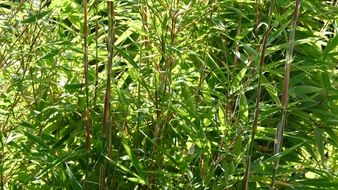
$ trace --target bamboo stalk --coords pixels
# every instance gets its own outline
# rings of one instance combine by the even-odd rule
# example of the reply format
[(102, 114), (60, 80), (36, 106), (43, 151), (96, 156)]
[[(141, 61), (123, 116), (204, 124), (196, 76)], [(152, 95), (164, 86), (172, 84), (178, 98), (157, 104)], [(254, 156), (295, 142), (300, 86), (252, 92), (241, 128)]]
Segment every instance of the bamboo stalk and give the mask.
[[(138, 66), (138, 77), (140, 78), (142, 77), (141, 72), (142, 63), (144, 58), (144, 57), (148, 56), (146, 51), (149, 46), (149, 40), (148, 36), (145, 35), (143, 38), (143, 42), (140, 43), (140, 52), (139, 50), (140, 56)], [(140, 14), (142, 21), (142, 30), (143, 30), (145, 34), (149, 32), (148, 19), (148, 14), (149, 10), (148, 9), (147, 4), (142, 1), (140, 3)], [(141, 146), (142, 144), (141, 134), (140, 130), (141, 122), (141, 112), (138, 112), (137, 115), (137, 137), (136, 135), (137, 142), (135, 143), (137, 146)], [(138, 81), (137, 88), (137, 110), (141, 109), (142, 102), (141, 101), (141, 87), (142, 85), (140, 81)], [(149, 64), (148, 60), (146, 63)]]
[(88, 32), (88, 0), (84, 0), (84, 34), (83, 39), (84, 37), (83, 54), (84, 73), (85, 83), (85, 90), (86, 102), (85, 119), (86, 139), (86, 148), (88, 152), (90, 148), (90, 122), (89, 99), (89, 95), (88, 76), (88, 46), (87, 42)]
[[(99, 27), (98, 20), (96, 20), (95, 23), (95, 61), (96, 59), (95, 68), (95, 82), (94, 93), (94, 97), (93, 104), (96, 105), (97, 98), (98, 84), (98, 80), (99, 68), (98, 64), (99, 60), (98, 55), (98, 44), (99, 32), (98, 34)], [(98, 13), (98, 1), (95, 1), (95, 10), (96, 16)]]
[(88, 46), (87, 42), (88, 34), (88, 0), (84, 0), (84, 19), (83, 38), (84, 42), (83, 47), (83, 60), (84, 70), (85, 86), (86, 106), (85, 111), (85, 115), (84, 120), (85, 118), (85, 133), (86, 139), (85, 137), (86, 144), (87, 158), (86, 163), (87, 161), (87, 165), (85, 181), (85, 189), (87, 188), (86, 184), (87, 184), (88, 175), (88, 171), (90, 158), (90, 119), (89, 100), (89, 96), (88, 77)]
[(258, 32), (258, 28), (260, 23), (261, 23), (262, 17), (262, 5), (261, 0), (256, 0), (256, 21), (254, 30), (254, 34), (255, 38)]
[[(166, 88), (168, 80), (168, 72), (167, 65), (168, 60), (167, 53), (167, 44), (166, 40), (168, 33), (168, 26), (164, 27), (166, 28), (162, 28), (162, 32), (160, 42), (161, 46), (160, 50), (161, 58), (157, 66), (158, 80), (155, 81), (156, 90), (155, 91), (155, 100), (154, 104), (156, 112), (156, 124), (154, 130), (154, 140), (160, 147), (162, 144), (162, 133), (165, 125), (164, 121), (165, 115), (163, 105), (164, 104), (163, 99), (166, 95)], [(157, 160), (152, 165), (152, 170), (160, 170), (163, 161), (162, 156), (158, 150), (158, 147), (154, 146), (152, 151), (153, 153), (153, 160)], [(150, 177), (150, 181), (151, 185), (150, 189), (156, 189), (156, 177), (154, 172)]]
[[(237, 35), (241, 34), (242, 28), (242, 15), (239, 15), (238, 21), (238, 25), (237, 29), (236, 34)], [(233, 64), (236, 68), (238, 66), (238, 62), (239, 62), (238, 56), (235, 55), (234, 57)], [(236, 41), (235, 50), (236, 53), (239, 52), (239, 43), (237, 42)], [(239, 4), (239, 9), (242, 10), (243, 6), (242, 2), (240, 3)]]
[[(297, 24), (297, 20), (299, 13), (300, 8), (301, 0), (296, 0), (295, 3), (295, 7), (292, 19), (291, 32), (289, 37), (288, 48), (286, 54), (286, 58), (284, 74), (283, 89), (282, 97), (281, 100), (282, 112), (282, 116), (281, 120), (278, 125), (276, 131), (275, 141), (274, 148), (274, 154), (277, 154), (281, 152), (281, 148), (283, 139), (283, 133), (286, 126), (287, 119), (287, 115), (288, 99), (289, 98), (288, 94), (289, 88), (290, 72), (295, 40), (295, 33)], [(275, 180), (277, 171), (279, 164), (279, 159), (278, 159), (274, 162), (273, 177), (272, 175), (271, 189), (274, 189)]]
[[(112, 159), (112, 136), (111, 115), (110, 116), (111, 109), (111, 86), (112, 72), (112, 68), (114, 53), (113, 47), (114, 43), (114, 14), (115, 16), (114, 7), (114, 1), (107, 1), (108, 11), (108, 54), (107, 73), (106, 90), (105, 94), (104, 109), (103, 117), (102, 136), (103, 150), (107, 155), (110, 160)], [(100, 190), (104, 190), (107, 187), (109, 187), (110, 181), (110, 177), (109, 162), (105, 159), (100, 165), (100, 181), (99, 179)]]
[(251, 168), (251, 158), (252, 156), (255, 137), (257, 130), (260, 113), (261, 90), (261, 84), (265, 62), (265, 54), (267, 46), (267, 40), (272, 29), (271, 27), (272, 17), (272, 13), (274, 9), (275, 5), (275, 0), (272, 0), (271, 3), (268, 16), (268, 25), (264, 33), (263, 37), (263, 41), (261, 47), (261, 52), (259, 66), (259, 72), (258, 85), (256, 93), (256, 102), (254, 120), (252, 127), (252, 132), (249, 146), (248, 151), (246, 163), (245, 172), (243, 182), (243, 188), (244, 190), (248, 190), (249, 189), (248, 185), (250, 176)]

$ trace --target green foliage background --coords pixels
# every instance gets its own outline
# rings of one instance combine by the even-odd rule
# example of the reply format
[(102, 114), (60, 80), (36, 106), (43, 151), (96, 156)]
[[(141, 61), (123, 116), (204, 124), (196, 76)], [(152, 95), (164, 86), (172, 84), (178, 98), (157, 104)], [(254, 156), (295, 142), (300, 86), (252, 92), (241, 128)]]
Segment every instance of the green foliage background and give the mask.
[[(88, 72), (91, 144), (90, 152), (85, 148), (85, 125), (84, 116), (86, 101), (83, 66), (83, 20), (84, 10), (82, 1), (59, 0), (49, 1), (0, 1), (0, 157), (1, 189), (99, 189), (100, 164), (106, 161), (108, 188), (115, 189), (241, 189), (244, 175), (255, 110), (262, 40), (266, 25), (270, 1), (230, 0), (115, 0), (114, 34), (115, 38), (111, 86), (112, 156), (108, 157), (101, 135), (108, 54), (107, 47), (108, 15), (106, 1), (89, 1), (89, 68)], [(254, 145), (249, 185), (250, 189), (268, 189), (271, 181), (274, 161), (280, 159), (275, 185), (277, 189), (336, 189), (338, 185), (338, 135), (338, 89), (337, 76), (338, 54), (338, 8), (337, 1), (303, 0), (297, 22), (296, 35), (289, 90), (289, 103), (282, 152), (275, 156), (273, 149), (277, 124), (282, 117), (280, 97), (282, 93), (285, 59), (289, 41), (290, 25), (294, 9), (294, 0), (277, 0), (272, 19), (273, 27), (268, 39), (263, 73), (259, 123)]]

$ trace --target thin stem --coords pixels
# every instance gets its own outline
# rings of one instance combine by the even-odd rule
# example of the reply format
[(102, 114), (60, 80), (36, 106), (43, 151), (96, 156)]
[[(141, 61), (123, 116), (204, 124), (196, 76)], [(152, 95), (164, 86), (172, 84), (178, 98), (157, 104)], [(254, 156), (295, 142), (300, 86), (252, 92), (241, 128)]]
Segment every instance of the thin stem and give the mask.
[(252, 132), (249, 145), (247, 157), (246, 164), (245, 172), (243, 182), (243, 188), (244, 190), (248, 190), (249, 189), (248, 184), (250, 176), (251, 168), (251, 160), (252, 156), (255, 137), (258, 125), (258, 124), (260, 113), (261, 90), (261, 84), (265, 62), (265, 54), (267, 46), (267, 40), (272, 29), (271, 27), (272, 15), (275, 5), (275, 0), (272, 0), (269, 11), (268, 20), (268, 25), (265, 31), (263, 36), (263, 40), (261, 48), (261, 52), (259, 66), (259, 72), (258, 85), (256, 93), (256, 102), (254, 120), (252, 127)]
[(87, 161), (86, 159), (87, 165), (85, 181), (85, 190), (87, 187), (87, 183), (89, 166), (90, 156), (90, 119), (89, 100), (89, 95), (88, 76), (88, 46), (87, 42), (88, 34), (88, 0), (84, 0), (84, 19), (83, 38), (84, 42), (83, 47), (83, 62), (84, 68), (85, 88), (86, 103), (85, 114), (85, 131), (86, 141)]
[[(238, 21), (238, 25), (236, 33), (236, 35), (240, 35), (242, 30), (242, 15), (239, 15)], [(235, 67), (238, 66), (238, 60), (239, 62), (238, 56), (235, 55), (234, 57), (233, 64)], [(237, 42), (236, 41), (235, 50), (236, 53), (239, 52), (239, 43)], [(243, 6), (243, 5), (241, 2), (239, 5), (239, 9), (242, 10)]]
[(83, 58), (84, 70), (85, 86), (86, 106), (85, 116), (86, 136), (86, 148), (88, 152), (90, 148), (90, 127), (89, 108), (89, 95), (88, 76), (88, 46), (87, 42), (88, 32), (88, 0), (84, 0), (84, 34), (83, 39), (84, 37)]
[[(96, 60), (95, 67), (95, 80), (94, 95), (94, 99), (93, 104), (96, 105), (97, 98), (98, 84), (98, 79), (99, 69), (98, 65), (99, 61), (98, 54), (98, 45), (99, 31), (98, 33), (99, 27), (98, 20), (96, 20), (95, 23), (95, 62)], [(95, 1), (95, 10), (96, 16), (98, 13), (98, 1)]]
[[(112, 72), (112, 68), (114, 53), (113, 47), (114, 43), (114, 14), (115, 16), (114, 7), (114, 3), (111, 1), (107, 1), (108, 11), (108, 56), (107, 75), (106, 88), (104, 106), (103, 120), (102, 133), (103, 151), (107, 151), (106, 152), (110, 161), (112, 157), (112, 136), (111, 115), (110, 116), (111, 109), (111, 88)], [(103, 163), (101, 163), (100, 168), (100, 190), (104, 190), (106, 188), (107, 184), (111, 184), (109, 180), (110, 180), (110, 175), (109, 162), (105, 159)], [(106, 166), (108, 167), (106, 171)]]
[[(300, 8), (301, 0), (296, 0), (295, 5), (295, 7), (292, 20), (291, 32), (289, 37), (288, 48), (286, 54), (286, 58), (284, 74), (283, 88), (282, 99), (281, 97), (282, 113), (282, 117), (280, 122), (277, 127), (275, 139), (274, 152), (274, 154), (277, 154), (281, 152), (281, 148), (283, 139), (283, 135), (285, 127), (286, 127), (287, 115), (288, 100), (289, 96), (288, 97), (289, 88), (290, 72), (295, 40), (295, 33), (297, 25), (297, 20), (299, 13)], [(275, 180), (277, 171), (279, 164), (279, 159), (277, 159), (274, 163), (274, 167), (271, 185), (271, 189), (274, 189)]]

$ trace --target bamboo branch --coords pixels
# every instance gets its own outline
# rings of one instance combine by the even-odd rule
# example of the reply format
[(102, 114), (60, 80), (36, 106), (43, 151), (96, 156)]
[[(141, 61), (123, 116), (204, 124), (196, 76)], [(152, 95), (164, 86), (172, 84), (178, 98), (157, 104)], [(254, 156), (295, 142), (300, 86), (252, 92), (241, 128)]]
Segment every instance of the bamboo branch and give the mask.
[[(284, 74), (283, 89), (282, 97), (281, 100), (282, 112), (282, 116), (281, 120), (278, 125), (276, 131), (275, 141), (274, 148), (274, 154), (277, 154), (281, 152), (281, 148), (283, 139), (283, 135), (284, 129), (286, 125), (287, 118), (288, 94), (289, 89), (290, 71), (291, 66), (294, 47), (295, 39), (295, 33), (297, 24), (297, 20), (299, 13), (300, 8), (301, 0), (296, 0), (295, 5), (295, 7), (292, 20), (291, 32), (289, 37), (288, 48), (286, 54), (286, 58)], [(274, 189), (275, 180), (277, 171), (279, 164), (279, 159), (278, 159), (274, 162), (273, 177), (272, 175), (271, 189)]]
[[(96, 105), (97, 98), (98, 86), (98, 81), (99, 67), (98, 62), (99, 64), (98, 51), (98, 47), (99, 29), (99, 24), (97, 19), (95, 22), (95, 61), (96, 59), (95, 68), (95, 82), (94, 93), (94, 97), (93, 104)], [(95, 1), (95, 10), (96, 16), (98, 13), (98, 1)]]
[[(114, 53), (113, 49), (114, 41), (114, 14), (115, 16), (114, 7), (114, 1), (107, 1), (108, 11), (108, 52), (107, 75), (106, 88), (104, 106), (103, 120), (102, 133), (103, 151), (107, 151), (106, 152), (110, 161), (112, 157), (112, 136), (111, 115), (110, 116), (111, 109), (111, 86), (112, 72), (112, 68)], [(110, 173), (109, 166), (106, 173), (106, 166), (110, 164), (105, 160), (100, 166), (100, 189), (103, 190), (108, 187), (110, 178), (109, 175)]]
[(88, 77), (88, 46), (87, 42), (88, 32), (88, 0), (84, 0), (84, 34), (83, 57), (84, 70), (85, 86), (86, 106), (85, 115), (85, 119), (86, 139), (86, 148), (88, 152), (90, 148), (90, 124), (89, 100), (89, 96)]
[(254, 121), (252, 127), (252, 132), (247, 156), (245, 172), (243, 182), (243, 188), (244, 190), (248, 190), (248, 184), (250, 176), (251, 168), (251, 157), (252, 157), (254, 141), (257, 130), (260, 112), (261, 87), (262, 76), (265, 63), (265, 54), (267, 46), (267, 40), (272, 29), (271, 27), (272, 17), (272, 13), (274, 9), (275, 5), (275, 0), (272, 0), (271, 3), (269, 11), (268, 20), (268, 25), (265, 31), (263, 36), (263, 40), (261, 48), (261, 52), (259, 66), (259, 72), (258, 85), (256, 93), (256, 101), (255, 112)]
[(85, 133), (86, 139), (87, 163), (87, 167), (85, 180), (87, 181), (88, 175), (88, 169), (90, 158), (90, 119), (89, 100), (89, 96), (88, 77), (88, 46), (87, 42), (88, 34), (88, 0), (84, 0), (84, 19), (83, 38), (84, 42), (83, 47), (83, 62), (84, 68), (85, 88), (86, 105), (85, 112)]

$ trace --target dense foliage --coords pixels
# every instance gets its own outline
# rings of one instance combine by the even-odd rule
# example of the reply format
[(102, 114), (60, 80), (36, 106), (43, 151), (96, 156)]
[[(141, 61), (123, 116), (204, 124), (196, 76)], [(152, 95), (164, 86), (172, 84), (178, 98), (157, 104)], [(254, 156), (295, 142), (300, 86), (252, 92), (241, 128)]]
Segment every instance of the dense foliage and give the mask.
[[(42, 0), (22, 1), (0, 1), (0, 189), (122, 189), (267, 189), (273, 186), (277, 189), (338, 189), (338, 84), (337, 80), (338, 50), (338, 3), (334, 0), (271, 0), (133, 0), (97, 1), (65, 0)], [(290, 79), (285, 69), (288, 62), (291, 66)], [(300, 2), (298, 18), (296, 2)], [(289, 98), (285, 103), (282, 96)], [(283, 87), (286, 80), (290, 83)]]

